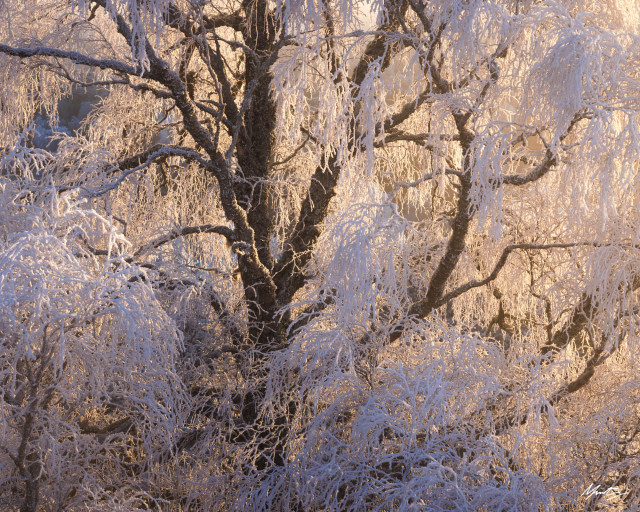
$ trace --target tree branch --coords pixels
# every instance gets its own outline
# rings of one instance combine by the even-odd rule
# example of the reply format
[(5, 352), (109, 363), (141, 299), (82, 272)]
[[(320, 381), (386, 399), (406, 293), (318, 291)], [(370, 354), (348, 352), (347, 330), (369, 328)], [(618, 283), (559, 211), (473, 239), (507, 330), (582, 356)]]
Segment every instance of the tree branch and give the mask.
[[(557, 156), (555, 154), (544, 140), (539, 131), (537, 132), (546, 148), (545, 158), (531, 171), (525, 175), (506, 175), (501, 178), (501, 183), (508, 185), (520, 186), (529, 183), (533, 182), (541, 178), (549, 172), (558, 162)], [(575, 114), (566, 131), (560, 138), (560, 142), (563, 142), (569, 135), (578, 122), (588, 117), (587, 113), (584, 109)]]
[(548, 149), (542, 162), (526, 175), (506, 175), (501, 178), (502, 183), (508, 185), (520, 186), (529, 183), (536, 181), (548, 173), (557, 162), (556, 156)]
[(62, 50), (54, 48), (40, 46), (29, 48), (18, 48), (0, 43), (0, 53), (21, 58), (29, 58), (38, 56), (45, 57), (52, 57), (70, 60), (77, 64), (104, 69), (110, 69), (117, 72), (133, 76), (145, 76), (144, 70), (140, 67), (134, 67), (114, 59), (96, 59), (80, 53), (79, 52)]
[[(204, 159), (201, 155), (194, 151), (179, 146), (161, 145), (157, 145), (140, 154), (121, 161), (125, 168), (121, 176), (111, 183), (98, 190), (91, 190), (84, 187), (79, 187), (87, 192), (88, 196), (94, 198), (102, 195), (116, 188), (129, 176), (151, 165), (155, 160), (172, 156), (179, 156), (196, 161), (206, 169), (213, 173), (217, 178), (221, 173), (220, 169), (211, 162)], [(146, 157), (143, 162), (142, 157)], [(136, 162), (141, 162), (137, 166)]]
[[(442, 141), (459, 141), (459, 136), (455, 134), (446, 134), (436, 135), (428, 133), (423, 133), (411, 134), (398, 129), (394, 129), (389, 133), (387, 133), (383, 142), (378, 142), (374, 143), (374, 147), (382, 147), (390, 142), (401, 141), (406, 141), (413, 142), (424, 145), (426, 141), (436, 139)], [(432, 149), (430, 146), (428, 149)]]
[[(172, 156), (180, 156), (186, 159), (196, 161), (201, 164), (205, 169), (212, 165), (208, 162), (197, 152), (185, 147), (172, 145), (158, 144), (146, 150), (133, 156), (129, 157), (118, 162), (118, 168), (123, 171), (129, 170), (136, 167), (153, 162), (155, 160)], [(117, 172), (115, 170), (111, 172)]]
[(527, 243), (513, 244), (505, 247), (492, 272), (485, 278), (481, 280), (473, 280), (453, 290), (445, 295), (436, 303), (435, 308), (439, 307), (456, 298), (474, 288), (484, 286), (497, 278), (499, 273), (505, 265), (508, 257), (514, 250), (524, 249), (525, 250), (544, 250), (560, 248), (568, 248), (585, 246), (600, 247), (608, 244), (593, 242), (575, 242), (573, 243), (563, 243), (541, 244)]
[(308, 133), (305, 140), (297, 146), (293, 152), (285, 158), (283, 160), (275, 162), (270, 165), (273, 167), (280, 166), (285, 164), (292, 160), (306, 145), (310, 139), (310, 135)]
[[(331, 199), (335, 196), (340, 174), (335, 153), (316, 168), (309, 189), (305, 198), (296, 224), (291, 234), (284, 244), (285, 248), (279, 260), (274, 267), (274, 280), (277, 286), (279, 303), (283, 305), (289, 303), (293, 296), (305, 283), (303, 269), (311, 256), (311, 252), (320, 234), (321, 224), (326, 217)], [(398, 16), (391, 24), (378, 27), (378, 33), (365, 49), (355, 69), (352, 80), (355, 86), (351, 92), (351, 97), (355, 100), (359, 93), (359, 88), (365, 78), (371, 63), (383, 57), (382, 71), (390, 65), (392, 54), (387, 49), (385, 29), (395, 28), (399, 27)], [(355, 137), (350, 137), (348, 143), (352, 150)], [(403, 1), (400, 10), (404, 13), (408, 7)], [(337, 72), (337, 63), (334, 59), (332, 64)], [(353, 117), (357, 116), (357, 105)], [(386, 1), (393, 7), (391, 0)], [(328, 29), (333, 30), (330, 23)], [(331, 23), (331, 16), (327, 18)]]
[(289, 303), (296, 291), (304, 285), (305, 280), (302, 270), (311, 257), (310, 249), (314, 246), (321, 232), (321, 224), (327, 215), (330, 202), (335, 195), (340, 173), (334, 153), (323, 165), (318, 166), (312, 178), (307, 195), (303, 202), (297, 223), (291, 234), (285, 243), (285, 248), (273, 271), (274, 279), (277, 285), (279, 302), (283, 305)]
[(129, 417), (125, 417), (115, 421), (107, 425), (102, 426), (90, 425), (88, 420), (82, 420), (78, 423), (81, 433), (102, 436), (110, 435), (127, 432), (133, 425), (132, 421)]
[[(232, 91), (232, 87), (225, 71), (225, 64), (219, 52), (213, 51), (202, 32), (194, 23), (185, 18), (173, 3), (169, 8), (166, 20), (168, 26), (181, 32), (187, 39), (192, 40), (197, 44), (199, 53), (202, 59), (208, 67), (213, 73), (213, 77), (220, 85), (220, 90), (224, 104), (225, 126), (232, 127), (238, 123), (239, 117), (239, 111)], [(206, 30), (215, 30), (217, 24), (209, 18), (203, 16), (204, 25)], [(222, 26), (222, 20), (232, 21), (234, 15), (228, 15), (231, 17), (225, 19), (223, 14), (219, 20)], [(241, 24), (238, 28), (242, 30)]]
[[(411, 188), (419, 185), (426, 181), (428, 181), (441, 174), (439, 171), (435, 173), (428, 173), (424, 175), (420, 178), (411, 182), (394, 182), (395, 188), (390, 192), (386, 195), (390, 200), (395, 196), (400, 189), (405, 188)], [(445, 169), (444, 172), (445, 175), (453, 175), (462, 178), (462, 172), (452, 169)]]
[(134, 258), (138, 258), (144, 253), (157, 248), (167, 243), (180, 237), (193, 234), (214, 233), (224, 236), (229, 242), (233, 242), (235, 240), (235, 236), (234, 232), (230, 227), (207, 224), (206, 225), (190, 226), (174, 230), (170, 233), (162, 236), (140, 247), (134, 254)]

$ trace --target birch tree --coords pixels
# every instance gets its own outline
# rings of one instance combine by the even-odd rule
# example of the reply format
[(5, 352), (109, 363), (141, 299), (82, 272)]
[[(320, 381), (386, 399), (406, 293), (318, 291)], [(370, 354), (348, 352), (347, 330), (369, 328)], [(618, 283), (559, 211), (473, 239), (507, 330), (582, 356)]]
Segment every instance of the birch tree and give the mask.
[[(464, 0), (299, 1), (233, 0), (0, 0), (0, 180), (2, 226), (0, 236), (0, 503), (8, 510), (583, 510), (639, 509), (638, 361), (640, 89), (640, 9), (634, 0)], [(76, 130), (59, 126), (59, 102), (83, 90), (96, 95), (95, 105)], [(43, 143), (43, 118), (53, 130)]]

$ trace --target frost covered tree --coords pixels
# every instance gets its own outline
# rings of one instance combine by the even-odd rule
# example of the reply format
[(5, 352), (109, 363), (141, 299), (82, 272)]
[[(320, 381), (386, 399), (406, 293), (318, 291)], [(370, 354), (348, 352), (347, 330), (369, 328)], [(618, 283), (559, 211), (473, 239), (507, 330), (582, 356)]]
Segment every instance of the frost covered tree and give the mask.
[[(640, 176), (640, 8), (635, 0), (384, 0), (375, 2), (267, 0), (0, 0), (0, 503), (5, 510), (504, 510), (638, 510), (640, 506), (640, 381), (637, 361), (640, 354)], [(83, 92), (95, 96), (94, 107), (73, 131), (58, 125), (61, 101)]]

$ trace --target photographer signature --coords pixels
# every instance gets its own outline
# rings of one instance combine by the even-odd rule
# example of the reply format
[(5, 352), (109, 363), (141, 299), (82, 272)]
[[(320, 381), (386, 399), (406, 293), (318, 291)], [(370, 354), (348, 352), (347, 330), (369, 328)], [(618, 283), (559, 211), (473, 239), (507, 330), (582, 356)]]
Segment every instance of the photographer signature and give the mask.
[(600, 485), (595, 485), (592, 483), (582, 494), (581, 496), (586, 496), (587, 499), (595, 497), (603, 497), (608, 500), (618, 497), (623, 498), (629, 494), (628, 490), (615, 486), (605, 488)]

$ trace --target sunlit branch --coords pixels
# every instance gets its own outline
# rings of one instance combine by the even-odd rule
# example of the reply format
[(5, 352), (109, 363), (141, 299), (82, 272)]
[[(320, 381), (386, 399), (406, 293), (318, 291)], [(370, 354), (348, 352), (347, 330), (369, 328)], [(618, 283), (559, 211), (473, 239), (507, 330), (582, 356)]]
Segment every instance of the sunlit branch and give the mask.
[[(389, 131), (408, 119), (413, 114), (418, 110), (418, 108), (425, 104), (434, 104), (438, 96), (432, 92), (432, 88), (429, 84), (418, 96), (415, 100), (408, 101), (398, 109), (396, 113), (392, 115), (383, 123), (385, 132)], [(377, 133), (381, 126), (375, 131)]]
[[(408, 311), (410, 316), (426, 317), (438, 306), (447, 302), (443, 297), (447, 282), (454, 271), (465, 248), (469, 225), (472, 217), (470, 195), (472, 183), (470, 178), (471, 166), (471, 148), (476, 135), (468, 126), (468, 122), (474, 110), (451, 112), (458, 132), (458, 139), (463, 155), (463, 170), (458, 177), (460, 183), (456, 208), (456, 214), (453, 220), (452, 229), (445, 252), (430, 279), (426, 295), (424, 299), (413, 304)], [(437, 65), (434, 61), (435, 46), (439, 43), (444, 29), (442, 25), (434, 36), (429, 50), (426, 63), (432, 78), (436, 91), (440, 93), (447, 93), (451, 88), (450, 84), (441, 76)], [(506, 54), (506, 47), (500, 45), (488, 63), (489, 78), (475, 101), (476, 107), (484, 101), (491, 85), (497, 82), (500, 70), (494, 60)], [(401, 121), (411, 115), (413, 109), (417, 109), (417, 101), (415, 106), (405, 105), (401, 111), (387, 122), (394, 122), (394, 118)], [(431, 34), (432, 28), (422, 9), (414, 2), (410, 2), (417, 15), (424, 17), (425, 29)], [(403, 327), (399, 326), (391, 332), (389, 341), (392, 342), (400, 337)], [(504, 260), (494, 271), (496, 276), (506, 261), (509, 252), (503, 254)], [(421, 95), (427, 94), (427, 89)]]
[[(423, 145), (428, 141), (438, 140), (441, 141), (459, 141), (459, 136), (455, 134), (443, 134), (437, 135), (426, 133), (415, 133), (417, 134), (408, 133), (398, 129), (395, 129), (386, 134), (383, 142), (374, 142), (374, 147), (382, 147), (388, 143), (399, 141), (408, 141)], [(434, 146), (427, 146), (427, 149), (433, 150)]]
[(280, 166), (286, 164), (298, 155), (300, 151), (304, 148), (310, 139), (308, 134), (304, 141), (297, 146), (292, 153), (282, 160), (271, 163), (272, 167)]
[[(619, 344), (614, 345), (610, 350), (606, 351), (604, 344), (594, 349), (592, 356), (587, 360), (586, 365), (580, 374), (571, 381), (563, 385), (561, 388), (554, 392), (548, 400), (548, 405), (543, 410), (558, 404), (561, 400), (582, 389), (590, 382), (594, 375), (597, 367), (602, 365), (618, 348)], [(522, 415), (510, 415), (496, 433), (500, 434), (505, 430), (518, 424), (523, 426), (529, 418), (529, 413), (526, 412)], [(492, 409), (495, 409), (495, 405)]]
[[(170, 90), (176, 105), (182, 115), (185, 128), (193, 138), (209, 155), (211, 162), (207, 162), (200, 156), (193, 158), (200, 162), (205, 168), (213, 173), (220, 185), (220, 198), (227, 217), (236, 225), (243, 237), (250, 240), (249, 244), (253, 247), (253, 238), (252, 231), (248, 225), (246, 215), (237, 203), (233, 186), (233, 178), (224, 159), (213, 142), (210, 134), (197, 118), (193, 103), (189, 100), (186, 87), (177, 73), (171, 70), (166, 62), (157, 57), (150, 44), (146, 40), (145, 45), (151, 69), (146, 73), (155, 80), (161, 83)], [(131, 30), (121, 15), (116, 15), (115, 20), (118, 32), (131, 44), (132, 38)], [(267, 278), (269, 272), (260, 264), (255, 252), (248, 261), (257, 274)], [(130, 174), (149, 164), (152, 159), (151, 155), (144, 164), (128, 171), (114, 184), (102, 191), (98, 195), (114, 188)], [(106, 0), (94, 0), (99, 4), (106, 10)]]
[(115, 189), (131, 175), (137, 172), (145, 169), (151, 165), (154, 161), (172, 156), (181, 156), (187, 159), (193, 160), (199, 163), (206, 169), (217, 175), (220, 170), (210, 162), (206, 161), (202, 156), (194, 151), (177, 146), (162, 145), (158, 145), (140, 154), (121, 161), (122, 166), (120, 169), (124, 171), (115, 181), (97, 190), (92, 190), (85, 187), (78, 187), (87, 193), (88, 197), (97, 197)]
[[(389, 65), (393, 56), (393, 52), (389, 49), (389, 32), (395, 31), (400, 25), (399, 20), (406, 12), (408, 7), (407, 2), (401, 1), (399, 9), (394, 9), (394, 0), (385, 0), (384, 4), (388, 11), (392, 13), (391, 20), (388, 24), (379, 26), (373, 39), (368, 43), (355, 68), (351, 78), (358, 88), (363, 82), (372, 62), (382, 58), (381, 69), (386, 69)], [(356, 91), (353, 95), (357, 95)]]
[[(425, 12), (426, 7), (421, 0), (408, 0), (408, 2), (414, 12), (422, 24), (425, 31), (430, 35), (432, 35), (432, 26), (431, 22), (426, 15)], [(432, 39), (430, 46), (430, 48), (434, 46)]]
[(311, 257), (310, 249), (314, 246), (320, 234), (320, 227), (328, 212), (330, 201), (335, 195), (340, 173), (336, 161), (335, 155), (333, 155), (316, 168), (307, 193), (302, 205), (298, 220), (291, 234), (285, 243), (285, 249), (274, 269), (273, 275), (278, 287), (278, 295), (281, 303), (286, 304), (291, 300), (296, 291), (304, 285), (305, 278), (303, 272), (304, 267)]
[[(546, 175), (558, 162), (557, 156), (551, 149), (546, 141), (542, 137), (538, 129), (537, 133), (546, 149), (545, 157), (535, 168), (525, 175), (505, 175), (501, 177), (501, 183), (508, 185), (519, 186), (536, 181)], [(565, 133), (559, 138), (562, 143), (571, 133), (579, 121), (589, 117), (589, 114), (583, 110), (575, 114)]]
[[(195, 161), (201, 164), (205, 169), (212, 165), (204, 159), (200, 154), (188, 148), (179, 146), (162, 144), (158, 144), (136, 155), (129, 157), (118, 162), (117, 167), (122, 171), (126, 171), (145, 164), (147, 165), (156, 160), (174, 156), (179, 156), (189, 160)], [(111, 172), (117, 172), (116, 169)]]
[[(335, 196), (341, 168), (337, 165), (336, 155), (332, 155), (316, 168), (294, 229), (284, 244), (285, 249), (274, 269), (275, 280), (277, 284), (279, 301), (283, 304), (289, 303), (296, 291), (304, 285), (305, 278), (302, 270), (311, 257), (311, 250), (315, 245), (320, 233), (320, 226), (326, 217), (331, 199)], [(388, 47), (386, 29), (399, 26), (397, 18), (388, 26), (384, 25), (377, 30), (373, 41), (368, 43), (355, 68), (352, 79), (355, 86), (350, 93), (354, 101), (372, 63), (382, 57), (381, 71), (389, 66), (393, 54)], [(331, 24), (329, 28), (329, 39), (333, 37)], [(406, 3), (401, 11), (406, 12)], [(332, 62), (337, 71), (337, 62)], [(353, 144), (353, 139), (349, 138), (349, 144)], [(358, 106), (353, 113), (357, 116)]]
[(115, 78), (107, 80), (83, 81), (74, 78), (69, 71), (63, 66), (61, 65), (56, 67), (52, 66), (52, 72), (57, 75), (62, 77), (69, 82), (84, 88), (93, 87), (107, 87), (115, 85), (125, 85), (136, 91), (150, 92), (156, 97), (162, 99), (169, 99), (173, 97), (169, 91), (157, 88), (145, 83), (132, 83), (128, 75), (123, 78)]
[(0, 43), (0, 53), (21, 58), (42, 57), (51, 57), (65, 59), (69, 60), (77, 64), (104, 69), (110, 69), (114, 71), (128, 75), (137, 76), (145, 76), (142, 68), (128, 65), (120, 61), (112, 59), (96, 59), (74, 51), (69, 51), (40, 46), (29, 48), (18, 48)]
[(433, 179), (443, 174), (446, 175), (453, 175), (462, 178), (462, 172), (452, 169), (446, 169), (442, 172), (428, 173), (424, 175), (420, 178), (411, 182), (394, 182), (395, 187), (392, 191), (388, 193), (387, 197), (390, 201), (401, 189), (411, 188), (415, 187), (425, 182)]
[[(148, 75), (171, 91), (176, 106), (182, 115), (182, 121), (185, 129), (193, 139), (208, 154), (211, 164), (205, 167), (212, 172), (218, 181), (221, 205), (228, 220), (234, 224), (237, 244), (242, 244), (243, 250), (238, 253), (238, 263), (243, 282), (246, 300), (255, 319), (261, 325), (256, 334), (257, 338), (272, 350), (282, 345), (282, 337), (279, 331), (279, 325), (274, 323), (273, 312), (276, 308), (276, 286), (268, 269), (257, 252), (265, 247), (263, 230), (257, 229), (257, 225), (249, 220), (248, 213), (238, 204), (234, 177), (229, 166), (233, 156), (228, 152), (226, 157), (219, 152), (217, 138), (206, 129), (196, 115), (196, 108), (189, 97), (187, 88), (178, 73), (171, 69), (167, 62), (159, 58), (147, 40), (145, 40), (146, 53), (149, 64)], [(269, 67), (277, 57), (276, 51), (268, 57), (246, 86), (245, 101), (250, 98), (254, 85), (262, 75), (266, 76)], [(236, 109), (232, 93), (228, 97), (223, 94), (223, 100), (232, 102), (224, 107), (235, 130), (239, 130), (242, 120), (242, 114)], [(206, 44), (199, 49), (204, 60), (209, 55), (214, 56), (214, 67), (219, 64), (221, 74), (217, 77), (221, 84), (224, 93), (226, 78), (220, 56), (214, 52), (209, 53), (210, 47)], [(121, 15), (115, 15), (116, 29), (131, 44), (131, 30)], [(191, 25), (185, 24), (181, 20), (167, 20), (188, 37), (192, 37), (194, 33)], [(105, 7), (107, 0), (95, 0)], [(199, 38), (206, 43), (206, 37)], [(233, 136), (236, 141), (238, 132)]]
[[(548, 342), (542, 347), (541, 351), (543, 355), (557, 352), (564, 348), (584, 330), (593, 316), (598, 305), (596, 299), (590, 294), (585, 292), (581, 296), (579, 301), (572, 309), (568, 319), (564, 326), (558, 330)], [(640, 289), (640, 276), (635, 274), (629, 282), (629, 288), (631, 292)], [(634, 248), (639, 249), (634, 244)], [(603, 246), (608, 244), (600, 244)]]
[(509, 185), (519, 186), (536, 181), (548, 173), (557, 163), (557, 158), (555, 154), (548, 149), (543, 160), (540, 164), (539, 164), (531, 171), (525, 175), (505, 175), (501, 177), (502, 184)]
[[(542, 409), (546, 411), (548, 407), (556, 405), (560, 400), (578, 391), (588, 384), (595, 372), (596, 368), (606, 361), (612, 352), (605, 353), (602, 347), (595, 350), (593, 355), (587, 362), (586, 366), (582, 372), (572, 381), (564, 385), (551, 396), (548, 401), (549, 405)], [(502, 422), (496, 428), (495, 434), (500, 435), (517, 425), (525, 425), (530, 416), (530, 412), (526, 411), (522, 414), (518, 414), (512, 413)], [(504, 403), (501, 402), (500, 406), (496, 405), (491, 406), (489, 409), (497, 412), (498, 407), (504, 407)]]
[(287, 330), (289, 334), (295, 334), (310, 322), (321, 315), (324, 310), (335, 302), (336, 290), (332, 289), (322, 295), (321, 298), (303, 311), (299, 313), (297, 317), (289, 326)]
[(184, 227), (174, 230), (170, 233), (162, 236), (148, 243), (141, 247), (134, 253), (134, 257), (138, 258), (143, 254), (159, 247), (180, 237), (193, 234), (213, 233), (222, 235), (230, 242), (234, 241), (234, 233), (231, 228), (224, 226), (208, 225), (192, 226)]
[(458, 287), (445, 295), (436, 303), (435, 307), (439, 307), (456, 298), (474, 288), (485, 286), (496, 279), (506, 263), (509, 255), (516, 250), (538, 250), (561, 249), (590, 246), (591, 247), (600, 247), (609, 245), (605, 243), (591, 242), (574, 242), (572, 243), (561, 243), (543, 244), (523, 243), (510, 245), (504, 248), (501, 255), (491, 273), (485, 278), (481, 280), (474, 280)]

